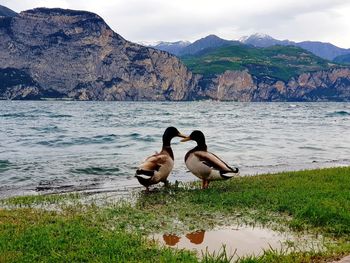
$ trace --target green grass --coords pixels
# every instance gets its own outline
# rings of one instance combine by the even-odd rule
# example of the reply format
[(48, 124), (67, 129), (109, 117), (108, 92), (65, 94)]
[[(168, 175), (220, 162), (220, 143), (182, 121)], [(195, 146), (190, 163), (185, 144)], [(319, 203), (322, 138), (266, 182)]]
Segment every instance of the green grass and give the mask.
[(62, 202), (67, 201), (72, 202), (79, 201), (81, 197), (82, 196), (77, 193), (71, 193), (67, 194), (60, 194), (42, 195), (24, 196), (12, 197), (14, 198), (0, 200), (0, 205), (14, 206), (18, 208), (21, 207), (25, 207), (27, 208), (32, 207), (54, 205), (62, 205)]
[[(209, 229), (219, 225), (226, 225), (242, 222), (272, 224), (298, 231), (318, 233), (335, 240), (332, 244), (327, 244), (327, 250), (306, 252), (294, 251), (288, 254), (282, 251), (267, 251), (262, 257), (249, 257), (240, 260), (244, 262), (315, 262), (342, 256), (350, 252), (350, 168), (325, 169), (237, 178), (221, 182), (213, 182), (208, 190), (199, 190), (199, 183), (187, 184), (183, 187), (173, 186), (167, 189), (163, 188), (150, 194), (141, 193), (134, 205), (119, 201), (111, 205), (101, 207), (94, 204), (77, 204), (78, 195), (19, 197), (1, 201), (2, 206), (11, 208), (0, 209), (0, 262), (197, 262), (198, 260), (192, 252), (163, 248), (146, 238), (149, 234), (171, 232), (181, 233), (198, 229)], [(202, 262), (228, 262), (230, 258), (224, 253), (213, 255), (205, 255)], [(50, 204), (61, 205), (60, 209), (52, 211), (41, 209)]]
[(179, 189), (177, 193), (171, 195), (164, 191), (156, 196), (145, 196), (139, 200), (140, 207), (144, 206), (150, 209), (162, 207), (167, 214), (180, 215), (186, 213), (233, 214), (245, 210), (253, 211), (255, 219), (264, 220), (271, 217), (271, 213), (278, 216), (276, 220), (288, 218), (288, 225), (297, 230), (304, 230), (311, 227), (336, 236), (348, 236), (350, 232), (350, 168), (335, 168), (328, 169), (293, 172), (289, 172), (273, 175), (264, 175), (249, 177), (242, 177), (227, 181), (213, 183), (212, 187), (204, 191), (198, 189), (194, 190), (185, 190)]
[(234, 46), (223, 47), (212, 50), (207, 50), (195, 55), (185, 56), (180, 59), (195, 73), (201, 74), (207, 76), (212, 76), (216, 74), (220, 74), (228, 70), (242, 70), (246, 69), (253, 75), (260, 77), (271, 77), (286, 81), (293, 77), (305, 72), (309, 72), (321, 70), (326, 70), (334, 66), (331, 62), (313, 55), (312, 53), (298, 47), (290, 46), (274, 46), (266, 48), (258, 48), (241, 45), (232, 45)]
[(58, 214), (54, 212), (42, 212), (23, 209), (19, 209), (14, 211), (1, 211), (0, 238), (0, 262), (142, 262), (173, 262), (178, 261), (195, 262), (196, 258), (189, 252), (179, 252), (175, 250), (167, 249), (160, 249), (155, 244), (148, 241), (138, 233), (129, 233), (120, 229), (109, 229), (103, 227), (103, 222), (90, 210), (85, 213), (80, 213)]

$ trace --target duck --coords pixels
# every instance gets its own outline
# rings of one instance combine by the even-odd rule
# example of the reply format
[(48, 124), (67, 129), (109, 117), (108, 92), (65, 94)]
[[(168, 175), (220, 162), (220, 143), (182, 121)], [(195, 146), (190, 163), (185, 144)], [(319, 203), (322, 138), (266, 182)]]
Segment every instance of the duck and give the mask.
[(182, 134), (174, 127), (168, 127), (164, 132), (162, 139), (162, 143), (163, 143), (161, 151), (152, 155), (145, 159), (145, 161), (140, 164), (136, 171), (135, 177), (137, 178), (140, 184), (146, 187), (146, 191), (149, 192), (149, 186), (162, 182), (163, 182), (166, 187), (169, 184), (167, 179), (174, 166), (174, 155), (171, 146), (171, 140), (175, 137), (187, 138), (187, 136)]
[(195, 130), (187, 137), (181, 140), (181, 142), (184, 142), (192, 140), (197, 142), (197, 146), (192, 149), (186, 153), (184, 160), (187, 167), (193, 174), (202, 180), (202, 189), (208, 188), (210, 181), (221, 180), (226, 180), (238, 175), (239, 175), (239, 169), (236, 167), (231, 167), (217, 156), (212, 153), (207, 151), (207, 147), (204, 134), (200, 130)]

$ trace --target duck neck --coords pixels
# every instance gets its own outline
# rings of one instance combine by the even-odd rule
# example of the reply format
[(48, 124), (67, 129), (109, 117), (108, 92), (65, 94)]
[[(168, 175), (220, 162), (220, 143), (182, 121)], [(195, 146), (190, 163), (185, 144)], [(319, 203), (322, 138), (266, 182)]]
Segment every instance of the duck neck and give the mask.
[(168, 137), (163, 137), (163, 142), (162, 151), (164, 151), (168, 153), (173, 160), (174, 160), (174, 157), (172, 149), (170, 143), (171, 143), (171, 139), (167, 138)]
[(197, 144), (197, 145), (194, 149), (197, 151), (207, 151), (207, 145), (204, 143), (199, 143), (201, 144)]
[(188, 152), (186, 153), (185, 158), (185, 162), (186, 162), (191, 153), (198, 151), (207, 151), (207, 146), (204, 142), (204, 144), (197, 144), (197, 146), (192, 149)]
[(172, 149), (170, 145), (164, 145), (163, 143), (162, 152), (164, 152), (168, 153), (170, 157), (174, 160), (174, 155)]

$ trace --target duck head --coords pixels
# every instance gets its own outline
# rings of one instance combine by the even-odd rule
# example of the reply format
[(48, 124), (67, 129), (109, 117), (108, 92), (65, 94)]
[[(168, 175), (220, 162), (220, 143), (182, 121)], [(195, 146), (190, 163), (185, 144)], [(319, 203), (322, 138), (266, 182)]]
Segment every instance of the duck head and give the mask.
[(187, 136), (182, 134), (174, 127), (168, 127), (165, 131), (163, 135), (163, 145), (166, 146), (170, 146), (170, 143), (173, 138), (176, 137), (186, 138)]
[(185, 142), (191, 140), (196, 141), (198, 146), (205, 148), (206, 148), (205, 138), (204, 134), (200, 131), (199, 130), (195, 130), (189, 135), (191, 136), (185, 137), (185, 138), (181, 140), (181, 142)]

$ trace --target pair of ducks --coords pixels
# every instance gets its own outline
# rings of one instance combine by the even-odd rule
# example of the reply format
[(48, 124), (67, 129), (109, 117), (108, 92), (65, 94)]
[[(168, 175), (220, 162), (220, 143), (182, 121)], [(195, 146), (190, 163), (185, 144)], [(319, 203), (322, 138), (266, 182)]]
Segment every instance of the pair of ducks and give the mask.
[(209, 182), (216, 180), (223, 180), (231, 178), (239, 173), (239, 169), (235, 167), (233, 168), (228, 165), (218, 157), (212, 153), (208, 152), (204, 134), (198, 130), (193, 131), (188, 137), (182, 134), (174, 127), (168, 127), (163, 134), (163, 146), (161, 151), (147, 158), (139, 167), (136, 171), (135, 177), (138, 179), (139, 183), (146, 187), (147, 192), (149, 190), (149, 186), (162, 182), (166, 185), (168, 184), (167, 179), (174, 166), (174, 157), (171, 145), (171, 140), (175, 137), (179, 137), (183, 138), (181, 142), (192, 140), (197, 142), (197, 146), (190, 150), (185, 156), (185, 163), (188, 169), (196, 176), (202, 180), (202, 189), (208, 188)]

